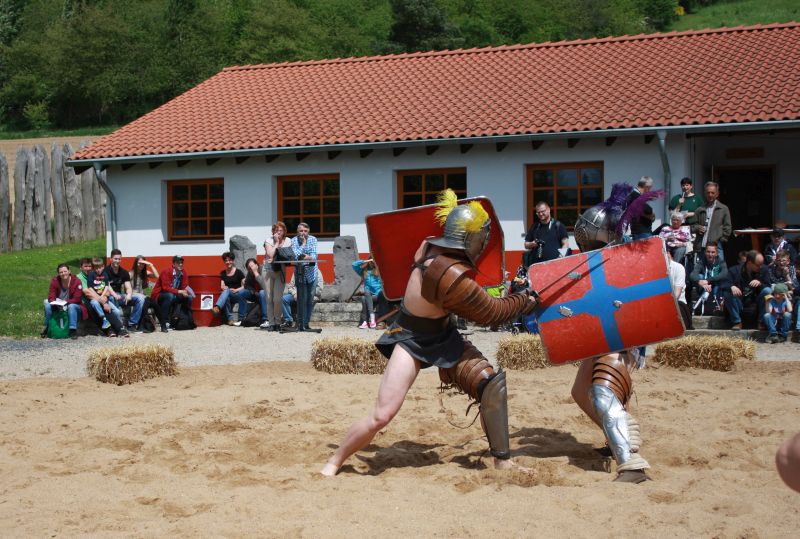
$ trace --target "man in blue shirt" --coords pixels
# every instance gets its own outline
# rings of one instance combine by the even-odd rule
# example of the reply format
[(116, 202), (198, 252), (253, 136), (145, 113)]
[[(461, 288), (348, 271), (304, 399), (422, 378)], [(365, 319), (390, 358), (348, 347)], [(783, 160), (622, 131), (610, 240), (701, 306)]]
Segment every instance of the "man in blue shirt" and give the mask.
[(308, 331), (310, 316), (313, 306), (316, 278), (317, 238), (310, 234), (310, 227), (306, 222), (300, 222), (297, 228), (297, 234), (291, 241), (293, 251), (298, 261), (308, 260), (313, 262), (298, 264), (295, 268), (295, 280), (298, 298), (297, 331)]

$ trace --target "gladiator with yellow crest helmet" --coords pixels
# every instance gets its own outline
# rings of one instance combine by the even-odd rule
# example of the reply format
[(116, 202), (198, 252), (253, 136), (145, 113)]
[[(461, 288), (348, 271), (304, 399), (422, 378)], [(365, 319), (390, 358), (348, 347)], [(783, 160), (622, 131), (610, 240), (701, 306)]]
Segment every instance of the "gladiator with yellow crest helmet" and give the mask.
[(478, 201), (473, 201), (467, 204), (458, 205), (456, 194), (451, 189), (447, 189), (439, 195), (437, 203), (439, 207), (435, 215), (444, 228), (443, 236), (427, 240), (429, 243), (443, 247), (463, 250), (471, 262), (475, 264), (484, 250), (489, 240), (491, 221), (487, 212)]

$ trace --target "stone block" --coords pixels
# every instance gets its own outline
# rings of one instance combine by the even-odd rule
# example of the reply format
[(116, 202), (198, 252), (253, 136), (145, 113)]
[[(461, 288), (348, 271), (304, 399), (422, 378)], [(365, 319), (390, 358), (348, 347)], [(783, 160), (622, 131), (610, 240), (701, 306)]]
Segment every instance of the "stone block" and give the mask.
[(230, 238), (229, 243), (229, 249), (232, 254), (233, 252), (235, 266), (246, 274), (247, 272), (245, 265), (246, 260), (250, 258), (256, 258), (256, 246), (247, 236), (235, 235)]
[(334, 257), (334, 269), (335, 275), (334, 284), (339, 293), (339, 301), (346, 301), (351, 297), (358, 287), (361, 281), (361, 277), (352, 270), (352, 263), (359, 258), (355, 236), (339, 236), (334, 241), (333, 251)]

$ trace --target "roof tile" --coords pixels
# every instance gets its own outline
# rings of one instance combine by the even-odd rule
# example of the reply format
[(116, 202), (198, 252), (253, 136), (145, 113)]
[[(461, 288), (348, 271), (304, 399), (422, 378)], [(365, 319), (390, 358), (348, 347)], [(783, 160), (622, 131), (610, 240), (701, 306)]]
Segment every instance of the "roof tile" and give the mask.
[(415, 53), (387, 56), (230, 67), (75, 154), (73, 160), (229, 150), (523, 134), (557, 133), (604, 129), (800, 119), (800, 23), (781, 24), (607, 38), (463, 50)]

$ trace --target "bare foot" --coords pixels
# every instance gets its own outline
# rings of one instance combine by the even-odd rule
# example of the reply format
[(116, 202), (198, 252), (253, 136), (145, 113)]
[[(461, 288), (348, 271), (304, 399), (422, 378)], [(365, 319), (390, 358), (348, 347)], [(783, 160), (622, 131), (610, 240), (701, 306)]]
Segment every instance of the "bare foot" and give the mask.
[(536, 474), (532, 469), (518, 465), (513, 460), (509, 459), (504, 459), (504, 460), (495, 458), (494, 461), (495, 465), (495, 469), (502, 470), (512, 470), (524, 473), (532, 476)]
[(508, 470), (514, 468), (515, 466), (514, 462), (510, 459), (502, 459), (494, 458), (494, 463), (495, 469), (500, 470)]
[(329, 462), (324, 465), (324, 466), (320, 472), (323, 476), (332, 477), (336, 475), (340, 467), (333, 464)]

